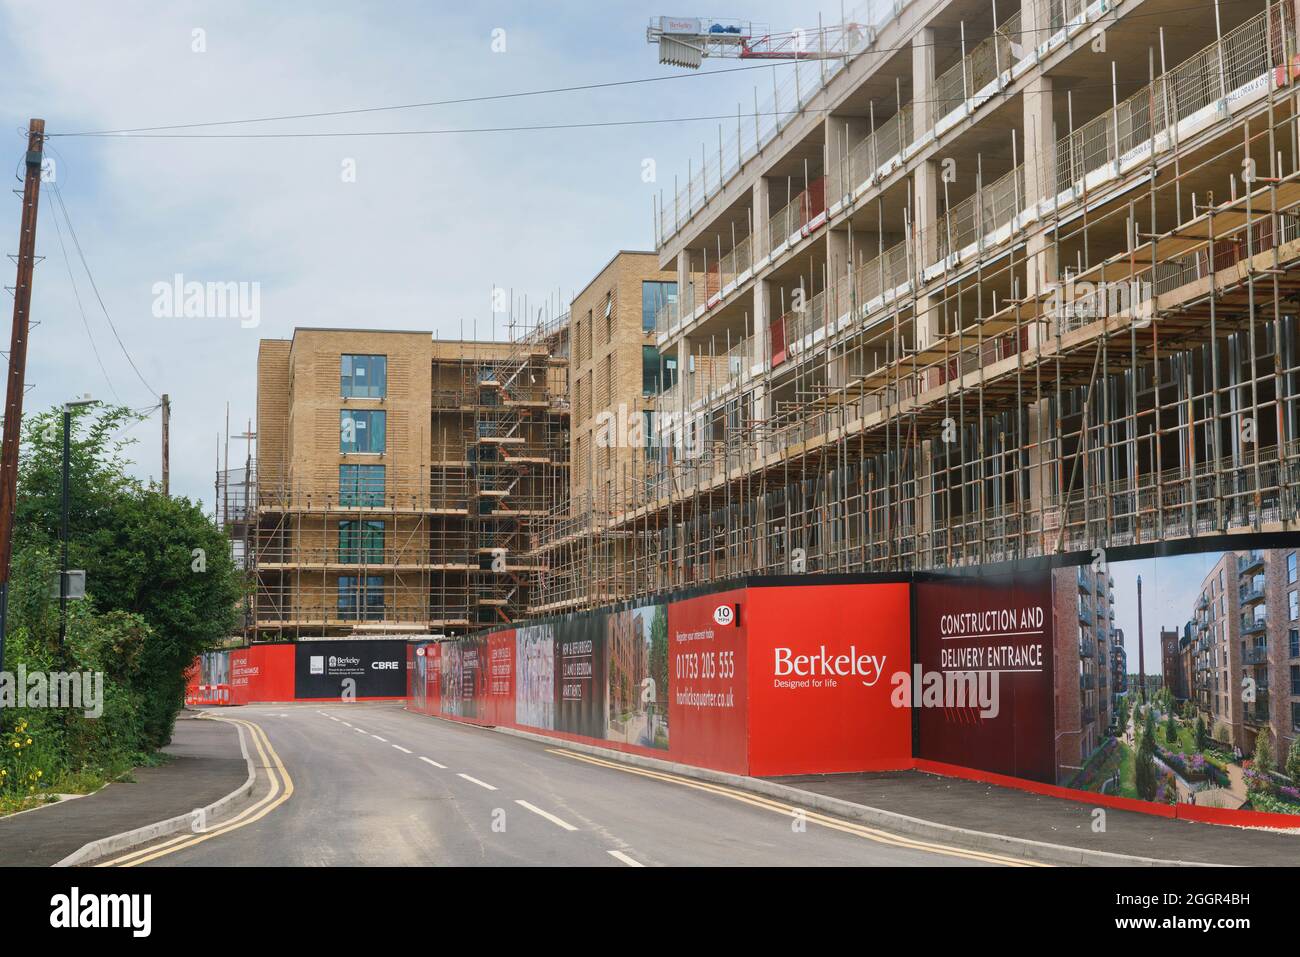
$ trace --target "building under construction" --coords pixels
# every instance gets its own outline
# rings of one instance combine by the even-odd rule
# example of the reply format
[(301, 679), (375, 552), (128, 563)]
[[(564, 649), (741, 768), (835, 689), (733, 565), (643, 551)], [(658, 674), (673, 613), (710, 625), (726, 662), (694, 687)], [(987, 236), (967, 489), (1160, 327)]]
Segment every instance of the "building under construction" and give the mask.
[(561, 318), (523, 330), (506, 342), (437, 341), (428, 332), (298, 329), (291, 340), (262, 340), (259, 357), (255, 463), (218, 475), (218, 516), (229, 527), (251, 575), (246, 627), (249, 639), (372, 633), (459, 633), (482, 624), (515, 620), (527, 606), (536, 569), (529, 556), (540, 538), (540, 522), (568, 497), (567, 319)]
[(1183, 0), (998, 4), (912, 1), (867, 30), (842, 58), (803, 61), (770, 110), (744, 118), (656, 215), (661, 265), (678, 269), (678, 296), (659, 315), (655, 342), (681, 373), (656, 399), (657, 449), (623, 463), (614, 504), (593, 525), (626, 559), (586, 564), (594, 573), (613, 568), (609, 584), (582, 582), (573, 595), (631, 596), (752, 574), (930, 569), (1240, 530), (1288, 529), (1297, 520), (1297, 290), (1300, 286), (1300, 170), (1296, 122), (1297, 19), (1292, 3), (1205, 2), (1190, 16)]
[[(989, 3), (911, 0), (874, 21), (860, 17), (782, 68), (767, 106), (746, 110), (656, 211), (657, 261), (611, 265), (577, 302), (575, 355), (561, 319), (501, 343), (436, 343), (429, 334), (299, 330), (292, 342), (266, 341), (259, 362), (257, 459), (217, 490), (257, 579), (250, 636), (460, 630), (753, 575), (930, 570), (1243, 531), (1293, 531), (1300, 516), (1300, 138), (1297, 131), (1300, 56), (1294, 3), (1251, 0)], [(1096, 743), (1111, 715), (1105, 693), (1124, 646), (1107, 613), (1095, 639), (1079, 636), (1078, 738)], [(600, 432), (594, 420), (632, 381), (617, 350), (643, 355), (642, 394), (632, 406), (646, 428)], [(642, 330), (617, 333), (636, 281), (666, 288), (662, 270), (677, 280)], [(1103, 572), (1073, 583), (1098, 616), (1115, 585)], [(387, 391), (373, 392), (377, 356), (384, 356)], [(570, 436), (568, 395), (579, 402)]]

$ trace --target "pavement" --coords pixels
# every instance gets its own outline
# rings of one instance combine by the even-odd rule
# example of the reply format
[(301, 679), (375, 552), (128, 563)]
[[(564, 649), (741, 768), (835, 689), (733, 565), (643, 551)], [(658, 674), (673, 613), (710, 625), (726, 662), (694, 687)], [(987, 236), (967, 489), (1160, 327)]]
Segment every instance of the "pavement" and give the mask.
[(204, 807), (240, 787), (248, 779), (248, 765), (240, 749), (238, 731), (233, 724), (197, 719), (196, 712), (184, 712), (178, 717), (172, 743), (163, 750), (174, 759), (164, 765), (134, 769), (134, 783), (115, 782), (92, 794), (0, 819), (0, 866), (51, 866), (94, 840), (142, 827)]
[(895, 772), (778, 777), (770, 780), (800, 789), (867, 806), (980, 831), (1007, 834), (1028, 840), (1111, 853), (1174, 861), (1246, 866), (1294, 866), (1300, 859), (1300, 830), (1283, 831), (1215, 825), (1166, 818), (1105, 807), (1105, 831), (1093, 831), (1095, 805), (1040, 795), (1016, 789), (913, 771)]

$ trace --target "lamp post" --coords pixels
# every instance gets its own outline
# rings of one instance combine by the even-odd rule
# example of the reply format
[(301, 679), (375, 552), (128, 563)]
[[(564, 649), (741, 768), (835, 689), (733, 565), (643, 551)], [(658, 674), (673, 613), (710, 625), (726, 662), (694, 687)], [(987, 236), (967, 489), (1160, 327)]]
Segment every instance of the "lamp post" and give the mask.
[(60, 545), (59, 604), (59, 623), (58, 642), (60, 650), (64, 649), (66, 636), (68, 585), (68, 547), (69, 527), (70, 443), (71, 422), (73, 409), (97, 404), (88, 394), (82, 399), (64, 403), (62, 417), (63, 432), (62, 439), (61, 487)]

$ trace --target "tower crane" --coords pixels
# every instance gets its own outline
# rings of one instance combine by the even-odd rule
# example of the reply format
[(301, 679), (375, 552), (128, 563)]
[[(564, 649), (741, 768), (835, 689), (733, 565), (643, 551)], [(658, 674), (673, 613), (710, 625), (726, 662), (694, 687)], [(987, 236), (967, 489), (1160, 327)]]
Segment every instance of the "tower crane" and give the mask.
[(738, 20), (697, 17), (679, 17), (661, 16), (651, 20), (647, 30), (647, 42), (659, 46), (659, 63), (699, 70), (705, 57), (733, 58), (747, 60), (764, 59), (779, 60), (832, 59), (842, 57), (859, 46), (863, 39), (871, 40), (873, 28), (865, 24), (845, 22), (829, 26), (794, 30), (784, 33), (757, 33), (752, 23)]

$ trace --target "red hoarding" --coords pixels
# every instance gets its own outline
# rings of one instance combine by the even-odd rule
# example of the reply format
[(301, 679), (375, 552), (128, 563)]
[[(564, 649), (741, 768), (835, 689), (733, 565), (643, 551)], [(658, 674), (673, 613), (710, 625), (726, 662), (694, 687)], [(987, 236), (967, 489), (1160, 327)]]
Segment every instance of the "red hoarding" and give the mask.
[(514, 678), (515, 632), (511, 630), (491, 633), (487, 638), (487, 669), (486, 702), (482, 717), (487, 721), (499, 725), (513, 725), (515, 721), (515, 682)]
[(736, 606), (743, 607), (746, 590), (739, 589), (671, 603), (668, 610), (669, 658), (669, 754), (673, 760), (741, 774), (748, 770), (747, 743), (747, 682), (746, 624), (744, 617), (735, 617)]
[(909, 586), (905, 583), (750, 588), (747, 608), (742, 600), (741, 613), (747, 624), (749, 656), (749, 773), (755, 776), (894, 769), (911, 764), (911, 713), (908, 704), (891, 702), (894, 675), (907, 673), (910, 662)]

